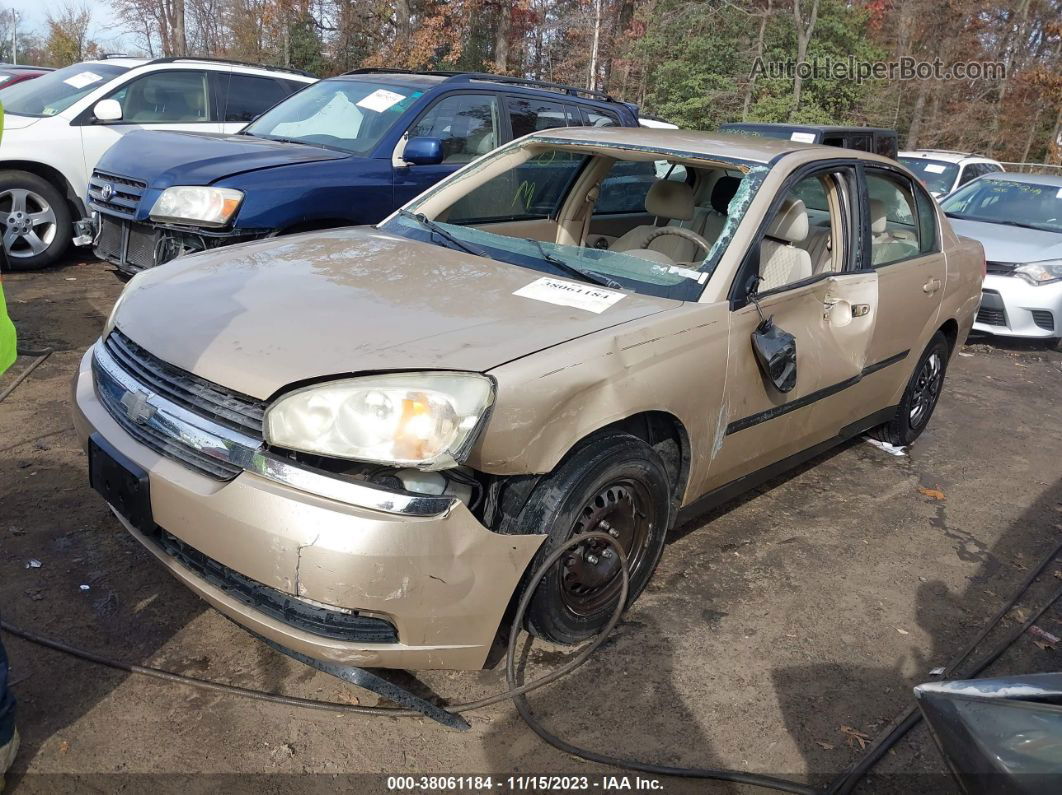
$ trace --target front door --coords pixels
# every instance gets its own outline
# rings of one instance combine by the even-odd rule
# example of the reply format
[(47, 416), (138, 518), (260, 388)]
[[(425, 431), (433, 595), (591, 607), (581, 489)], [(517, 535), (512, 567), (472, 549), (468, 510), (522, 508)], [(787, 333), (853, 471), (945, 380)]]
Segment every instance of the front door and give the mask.
[(213, 113), (207, 71), (194, 69), (154, 71), (128, 82), (106, 98), (117, 100), (122, 107), (122, 120), (80, 125), (86, 174), (90, 175), (102, 155), (122, 136), (134, 129), (182, 130), (204, 132), (222, 132), (222, 126)]
[[(726, 382), (725, 429), (709, 471), (709, 491), (836, 435), (841, 426), (835, 419), (838, 409), (851, 400), (847, 391), (861, 380), (878, 314), (877, 272), (857, 269), (854, 201), (857, 174), (848, 165), (804, 175), (786, 190), (759, 240), (750, 251), (735, 286), (736, 308), (731, 312)], [(778, 335), (791, 335), (795, 348), (795, 380), (785, 392), (770, 376), (756, 352), (753, 339), (768, 319)], [(743, 301), (744, 284), (759, 279), (756, 300)]]
[(500, 142), (498, 101), (493, 94), (482, 93), (450, 94), (438, 100), (410, 126), (399, 145), (399, 150), (410, 137), (436, 137), (442, 141), (443, 159), (441, 163), (433, 165), (404, 164), (398, 151), (395, 156), (394, 197), (397, 205), (403, 205), (471, 160), (496, 148)]

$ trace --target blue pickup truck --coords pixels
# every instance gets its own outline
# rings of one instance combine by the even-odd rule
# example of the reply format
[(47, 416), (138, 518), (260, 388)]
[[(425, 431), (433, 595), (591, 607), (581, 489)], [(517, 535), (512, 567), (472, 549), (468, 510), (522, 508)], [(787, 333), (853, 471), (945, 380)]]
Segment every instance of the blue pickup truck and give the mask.
[(130, 275), (188, 253), (268, 236), (338, 226), (375, 223), (462, 165), (512, 139), (548, 128), (578, 126), (638, 126), (637, 107), (598, 92), (545, 82), (477, 73), (416, 73), (365, 68), (313, 84), (276, 105), (235, 135), (148, 131), (128, 133), (104, 155), (91, 175), (88, 191), (90, 206), (99, 215), (95, 253), (116, 266), (120, 275)]

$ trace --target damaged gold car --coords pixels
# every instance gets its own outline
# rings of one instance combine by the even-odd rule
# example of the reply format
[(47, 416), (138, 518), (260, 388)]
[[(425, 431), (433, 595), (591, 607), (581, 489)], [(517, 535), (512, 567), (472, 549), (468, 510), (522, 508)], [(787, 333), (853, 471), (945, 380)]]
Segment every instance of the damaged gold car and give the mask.
[[(929, 422), (950, 360), (970, 329), (979, 300), (983, 258), (979, 244), (958, 238), (916, 178), (894, 161), (867, 153), (722, 134), (595, 128), (534, 133), (473, 162), (375, 227), (312, 232), (192, 255), (135, 277), (119, 299), (100, 341), (84, 356), (75, 387), (75, 422), (89, 455), (91, 481), (125, 525), (173, 574), (219, 610), (262, 637), (317, 659), (367, 667), (481, 668), (529, 569), (572, 534), (604, 530), (619, 541), (630, 557), (631, 600), (647, 585), (680, 512), (715, 504), (844, 439), (869, 430), (895, 445), (911, 443)], [(586, 542), (561, 559), (535, 592), (526, 620), (532, 633), (560, 644), (587, 638), (605, 623), (619, 598), (619, 561), (607, 546)]]

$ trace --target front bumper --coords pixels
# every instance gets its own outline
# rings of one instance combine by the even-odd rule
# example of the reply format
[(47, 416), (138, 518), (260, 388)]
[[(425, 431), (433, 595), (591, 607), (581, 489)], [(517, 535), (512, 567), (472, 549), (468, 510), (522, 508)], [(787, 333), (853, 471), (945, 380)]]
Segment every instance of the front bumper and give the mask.
[(153, 518), (162, 536), (244, 579), (313, 606), (386, 619), (396, 630), (397, 642), (376, 643), (327, 637), (248, 604), (230, 587), (187, 563), (189, 559), (119, 519), (177, 578), (220, 611), (245, 627), (286, 647), (318, 659), (357, 666), (414, 669), (481, 669), (512, 595), (544, 536), (511, 536), (495, 534), (480, 524), (463, 503), (456, 501), (440, 516), (420, 516), (372, 509), (344, 500), (342, 489), (330, 497), (297, 488), (255, 471), (244, 471), (229, 481), (214, 480), (139, 443), (111, 416), (96, 394), (90, 350), (82, 360), (74, 387), (74, 423), (83, 446), (95, 432), (148, 473)]
[(1062, 337), (1062, 282), (1036, 286), (1019, 277), (1006, 275), (988, 274), (984, 279), (981, 306), (973, 327), (975, 331), (1005, 336), (1032, 338), (1053, 338)]

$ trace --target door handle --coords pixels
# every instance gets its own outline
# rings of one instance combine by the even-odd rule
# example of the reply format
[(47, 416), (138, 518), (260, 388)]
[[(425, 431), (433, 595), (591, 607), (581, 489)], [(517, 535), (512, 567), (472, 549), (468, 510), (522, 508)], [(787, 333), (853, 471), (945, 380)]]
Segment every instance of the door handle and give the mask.
[(861, 303), (861, 304), (852, 304), (852, 315), (854, 318), (863, 317), (869, 314), (871, 309), (870, 304)]
[(926, 294), (934, 294), (941, 286), (941, 281), (935, 278), (931, 278), (921, 287)]

